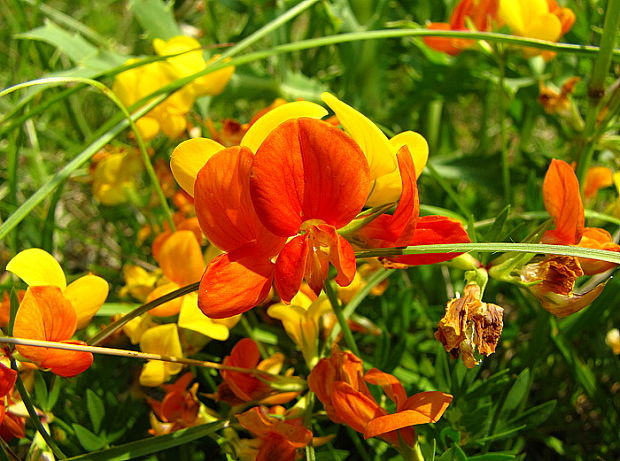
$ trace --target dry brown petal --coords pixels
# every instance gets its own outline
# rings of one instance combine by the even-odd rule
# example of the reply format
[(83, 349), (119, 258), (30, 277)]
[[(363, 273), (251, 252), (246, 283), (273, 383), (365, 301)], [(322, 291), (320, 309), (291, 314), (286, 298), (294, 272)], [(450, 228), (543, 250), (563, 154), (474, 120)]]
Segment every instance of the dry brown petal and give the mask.
[(552, 256), (534, 264), (529, 264), (523, 268), (521, 275), (523, 281), (529, 283), (540, 282), (528, 287), (530, 291), (540, 302), (543, 308), (559, 318), (565, 317), (579, 311), (593, 302), (600, 295), (605, 285), (605, 281), (586, 293), (573, 293), (576, 279), (584, 274), (578, 259), (574, 257), (564, 256)]
[(479, 363), (474, 354), (476, 350), (481, 354), (487, 356), (494, 352), (502, 332), (503, 324), (503, 309), (497, 305), (480, 302), (481, 289), (476, 283), (472, 282), (465, 287), (463, 297), (450, 300), (447, 305), (444, 317), (440, 321), (435, 336), (443, 345), (446, 350), (455, 358), (460, 355), (465, 365), (470, 369)]

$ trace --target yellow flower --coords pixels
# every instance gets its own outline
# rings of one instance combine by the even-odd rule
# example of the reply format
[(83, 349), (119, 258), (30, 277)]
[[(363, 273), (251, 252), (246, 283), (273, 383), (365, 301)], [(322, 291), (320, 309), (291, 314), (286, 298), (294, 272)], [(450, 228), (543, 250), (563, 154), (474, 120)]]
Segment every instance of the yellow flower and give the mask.
[(149, 294), (153, 289), (157, 281), (160, 276), (159, 271), (148, 272), (144, 268), (134, 265), (128, 264), (123, 267), (123, 276), (125, 284), (118, 293), (122, 297), (126, 297), (127, 293), (139, 301), (144, 302)]
[(397, 151), (405, 145), (409, 148), (415, 167), (416, 177), (419, 177), (426, 164), (428, 156), (428, 145), (425, 139), (419, 134), (412, 131), (406, 131), (398, 134), (390, 139), (370, 120), (359, 112), (329, 93), (322, 93), (321, 98), (334, 112), (343, 128), (357, 143), (368, 159), (373, 187), (367, 202), (367, 205), (372, 207), (398, 201), (402, 190), (402, 184), (396, 158)]
[(6, 266), (6, 270), (15, 274), (31, 287), (40, 286), (52, 286), (57, 287), (61, 290), (63, 295), (71, 304), (77, 315), (77, 329), (85, 327), (102, 305), (107, 297), (109, 288), (107, 282), (100, 277), (90, 274), (81, 277), (68, 285), (62, 268), (52, 255), (41, 249), (31, 248), (18, 253)]
[[(186, 77), (201, 71), (209, 64), (218, 59), (220, 55), (216, 55), (206, 62), (199, 42), (193, 38), (184, 36), (176, 36), (167, 41), (159, 39), (154, 39), (153, 44), (154, 48), (158, 55), (162, 56), (182, 54), (168, 58), (165, 62), (165, 70), (172, 79), (178, 79)], [(205, 75), (194, 80), (188, 87), (193, 91), (196, 96), (211, 95), (216, 95), (222, 92), (230, 79), (235, 70), (234, 66), (230, 66)]]
[[(178, 330), (176, 324), (166, 324), (154, 327), (145, 332), (142, 336), (140, 342), (140, 347), (143, 352), (175, 357), (180, 358), (183, 356)], [(171, 376), (179, 373), (183, 369), (183, 364), (153, 360), (149, 360), (143, 369), (140, 375), (140, 384), (144, 386), (157, 386), (167, 381)]]
[(281, 320), (286, 332), (291, 338), (300, 348), (303, 354), (305, 360), (309, 367), (314, 366), (318, 359), (317, 351), (320, 320), (323, 315), (331, 311), (331, 306), (328, 299), (322, 296), (312, 301), (311, 298), (300, 291), (292, 299), (290, 305), (279, 303), (273, 305), (269, 307), (267, 312), (269, 316)]
[[(564, 34), (569, 31), (575, 21), (575, 14), (569, 8), (560, 8), (554, 0), (501, 0), (498, 13), (500, 20), (506, 24), (514, 35), (531, 38), (556, 42)], [(531, 56), (541, 54), (547, 59), (553, 57), (555, 53), (526, 48), (525, 54)]]
[(127, 202), (131, 191), (135, 190), (136, 175), (142, 171), (142, 165), (141, 160), (137, 151), (120, 148), (112, 148), (108, 151), (103, 152), (102, 158), (97, 162), (91, 174), (93, 179), (93, 194), (102, 204), (111, 206)]
[[(151, 139), (161, 131), (171, 138), (177, 138), (184, 132), (187, 126), (186, 115), (194, 104), (195, 98), (193, 92), (187, 88), (182, 88), (171, 95), (164, 101), (138, 120), (136, 124), (145, 141)], [(125, 106), (130, 106), (145, 97), (175, 80), (168, 75), (165, 70), (166, 62), (154, 62), (130, 69), (118, 74), (113, 85), (113, 90)], [(138, 59), (130, 59), (125, 65), (135, 63)]]

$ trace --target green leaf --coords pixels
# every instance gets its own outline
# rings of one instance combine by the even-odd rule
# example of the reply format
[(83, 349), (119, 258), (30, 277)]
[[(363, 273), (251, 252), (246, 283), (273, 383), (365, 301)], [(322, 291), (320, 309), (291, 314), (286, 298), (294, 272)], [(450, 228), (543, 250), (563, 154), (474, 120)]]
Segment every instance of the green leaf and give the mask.
[(529, 387), (530, 376), (529, 369), (525, 368), (519, 375), (508, 393), (502, 409), (502, 413), (507, 413), (516, 409), (526, 397)]
[(557, 402), (556, 400), (552, 400), (539, 405), (538, 405), (527, 410), (514, 419), (509, 421), (509, 424), (521, 424), (525, 423), (529, 429), (537, 427), (549, 418), (555, 409)]
[(86, 428), (78, 424), (73, 423), (72, 426), (74, 430), (80, 444), (85, 450), (92, 451), (102, 449), (105, 445), (105, 441), (101, 439), (96, 435)]
[(487, 454), (472, 456), (467, 459), (470, 461), (500, 461), (511, 460), (516, 459), (514, 455), (499, 453), (487, 453)]
[(350, 454), (350, 452), (346, 450), (334, 449), (328, 451), (326, 450), (321, 452), (315, 453), (315, 461), (343, 461), (347, 459)]
[(52, 22), (48, 20), (45, 25), (24, 33), (16, 35), (17, 38), (43, 41), (50, 44), (69, 57), (73, 62), (77, 64), (97, 54), (98, 49), (87, 41), (79, 34), (70, 34)]
[(160, 38), (166, 40), (176, 36), (183, 35), (174, 18), (172, 10), (173, 2), (167, 4), (160, 0), (133, 0), (130, 4), (130, 8), (135, 14), (138, 21), (147, 34), (150, 39)]
[(47, 408), (49, 412), (53, 409), (57, 402), (64, 384), (63, 385), (64, 381), (57, 376), (54, 376), (49, 393), (47, 403)]
[(47, 385), (44, 378), (40, 372), (35, 372), (34, 395), (35, 399), (37, 403), (44, 411), (48, 411), (50, 409), (47, 407), (48, 399), (48, 392)]
[(88, 414), (92, 424), (93, 429), (95, 433), (99, 433), (103, 419), (105, 415), (105, 408), (103, 400), (93, 391), (91, 389), (87, 389), (86, 395), (87, 405)]
[(197, 439), (210, 435), (223, 427), (227, 423), (222, 421), (211, 423), (184, 429), (168, 434), (160, 436), (147, 438), (115, 447), (70, 458), (67, 460), (76, 461), (123, 461), (152, 454), (166, 449), (185, 444)]
[(131, 303), (105, 303), (99, 310), (96, 315), (99, 316), (107, 317), (119, 314), (126, 314), (132, 311), (139, 306), (139, 304)]

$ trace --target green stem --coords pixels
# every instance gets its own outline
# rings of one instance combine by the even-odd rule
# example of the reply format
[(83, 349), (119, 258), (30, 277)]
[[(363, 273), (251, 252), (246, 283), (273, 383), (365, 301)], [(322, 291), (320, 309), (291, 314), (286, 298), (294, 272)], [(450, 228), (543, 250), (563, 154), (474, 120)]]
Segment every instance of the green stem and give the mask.
[[(356, 294), (343, 309), (343, 315), (345, 320), (350, 318), (361, 303), (365, 299), (375, 286), (376, 286), (391, 275), (394, 271), (394, 269), (389, 269), (387, 270), (382, 270), (378, 271), (369, 278), (366, 283)], [(325, 345), (331, 345), (341, 330), (340, 325), (336, 324), (332, 329), (326, 341)]]
[(620, 264), (620, 254), (611, 251), (564, 245), (535, 244), (523, 243), (457, 243), (453, 244), (445, 244), (423, 245), (393, 248), (380, 248), (356, 251), (356, 258), (361, 259), (366, 258), (405, 255), (425, 254), (436, 253), (462, 253), (471, 251), (492, 252), (508, 252), (544, 254), (570, 256), (595, 259), (616, 264)]
[(585, 177), (595, 150), (597, 139), (595, 135), (598, 116), (601, 102), (605, 94), (605, 82), (613, 56), (617, 52), (614, 48), (620, 26), (620, 0), (608, 0), (603, 30), (600, 45), (600, 49), (595, 60), (591, 78), (588, 85), (588, 91), (589, 103), (584, 132), (577, 145), (577, 162), (576, 173), (583, 188), (585, 184)]
[(511, 195), (512, 197), (509, 159), (506, 138), (506, 122), (505, 75), (505, 57), (504, 50), (500, 47), (497, 52), (499, 76), (499, 100), (498, 104), (499, 114), (499, 122), (500, 144), (502, 164), (502, 180), (505, 203), (508, 204), (512, 203)]
[(359, 357), (360, 353), (352, 333), (343, 314), (342, 308), (339, 301), (335, 290), (331, 281), (327, 281), (325, 284), (324, 289), (327, 295), (337, 319), (339, 325), (343, 333), (346, 344), (353, 353)]
[(145, 304), (140, 306), (114, 322), (102, 330), (89, 340), (88, 339), (87, 344), (93, 346), (98, 344), (124, 326), (128, 322), (137, 317), (162, 304), (195, 291), (199, 288), (199, 282), (182, 287), (163, 296)]
[(31, 398), (27, 391), (19, 374), (18, 367), (15, 359), (11, 357), (11, 367), (17, 372), (16, 387), (29, 414), (30, 418), (36, 429), (41, 435), (49, 447), (57, 458), (62, 459), (66, 458), (66, 456), (56, 444), (41, 422)]

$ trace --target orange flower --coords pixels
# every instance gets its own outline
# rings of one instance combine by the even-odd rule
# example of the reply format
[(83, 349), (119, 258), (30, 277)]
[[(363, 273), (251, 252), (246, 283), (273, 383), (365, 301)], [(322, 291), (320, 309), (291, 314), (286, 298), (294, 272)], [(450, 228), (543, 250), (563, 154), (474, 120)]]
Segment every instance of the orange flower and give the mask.
[[(431, 23), (427, 25), (428, 29), (437, 30), (468, 31), (472, 25), (474, 31), (487, 31), (491, 30), (494, 22), (497, 22), (497, 13), (499, 5), (499, 0), (461, 0), (456, 7), (453, 12), (449, 23)], [(434, 49), (451, 55), (455, 55), (459, 53), (464, 49), (473, 46), (474, 42), (473, 40), (438, 37), (424, 37), (425, 44)]]
[[(84, 342), (69, 340), (75, 331), (77, 323), (77, 315), (75, 310), (59, 288), (54, 286), (33, 286), (28, 288), (17, 313), (13, 332), (16, 337), (28, 339), (80, 344)], [(42, 368), (49, 368), (51, 372), (64, 377), (71, 377), (81, 373), (91, 366), (93, 359), (92, 353), (47, 348), (17, 345), (17, 350), (26, 358), (32, 361)]]
[[(282, 404), (288, 402), (297, 396), (300, 392), (287, 392), (279, 393), (271, 387), (268, 383), (251, 373), (223, 370), (221, 374), (224, 381), (218, 388), (217, 393), (211, 397), (220, 401), (224, 401), (232, 405), (237, 405), (245, 402), (258, 401), (267, 404)], [(258, 370), (275, 374), (281, 370), (284, 359), (282, 353), (276, 353), (271, 357), (261, 361), (257, 344), (251, 338), (244, 338), (237, 343), (231, 351), (231, 355), (224, 358), (223, 365), (234, 367)]]
[[(555, 222), (555, 228), (545, 232), (542, 238), (543, 243), (566, 245), (575, 245), (587, 248), (603, 249), (616, 252), (620, 251), (620, 245), (613, 242), (611, 236), (607, 231), (597, 228), (584, 228), (585, 217), (578, 180), (571, 166), (562, 160), (553, 159), (545, 177), (543, 185), (543, 196), (545, 207)], [(592, 275), (614, 268), (616, 264), (580, 258), (579, 261), (585, 274)]]
[[(368, 371), (362, 379), (361, 372), (362, 365), (360, 360), (349, 352), (344, 354), (335, 348), (331, 358), (321, 360), (312, 371), (308, 379), (308, 385), (324, 405), (330, 419), (337, 423), (345, 423), (368, 438), (378, 436), (399, 449), (399, 437), (410, 447), (415, 443), (415, 425), (435, 422), (442, 416), (452, 399), (451, 395), (436, 391), (419, 393), (407, 398), (403, 385), (393, 376), (375, 369)], [(380, 385), (387, 397), (395, 403), (397, 412), (390, 414), (379, 406), (365, 384)]]
[(312, 439), (312, 433), (303, 426), (301, 418), (283, 419), (287, 412), (283, 407), (277, 406), (270, 409), (260, 405), (236, 416), (239, 424), (260, 439), (260, 445), (254, 461), (295, 461), (297, 450), (306, 446)]
[(152, 428), (148, 431), (154, 435), (159, 435), (166, 434), (181, 429), (194, 426), (208, 422), (214, 419), (212, 415), (209, 415), (207, 410), (197, 397), (198, 383), (194, 383), (191, 387), (187, 388), (194, 378), (192, 374), (188, 372), (179, 378), (175, 383), (162, 386), (166, 392), (164, 398), (160, 401), (148, 398), (147, 400), (153, 411), (151, 418), (151, 424)]
[(613, 179), (613, 174), (612, 170), (606, 167), (598, 166), (589, 168), (586, 175), (586, 180), (584, 190), (585, 199), (590, 199), (596, 196), (596, 195), (601, 188), (609, 187), (614, 184)]

